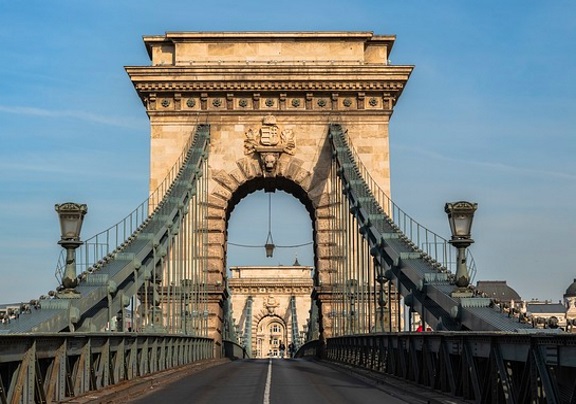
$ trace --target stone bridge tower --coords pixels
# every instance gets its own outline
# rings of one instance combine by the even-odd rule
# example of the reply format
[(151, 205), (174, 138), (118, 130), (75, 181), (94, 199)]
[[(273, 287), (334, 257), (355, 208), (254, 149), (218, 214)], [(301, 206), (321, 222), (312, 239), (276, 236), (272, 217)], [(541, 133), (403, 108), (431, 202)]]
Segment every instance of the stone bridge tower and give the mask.
[(345, 128), (362, 162), (380, 188), (390, 194), (389, 139), (389, 119), (414, 67), (389, 65), (389, 56), (396, 37), (376, 35), (369, 32), (169, 32), (164, 35), (143, 37), (151, 62), (150, 66), (125, 68), (149, 115), (151, 130), (150, 190), (156, 189), (180, 155), (188, 138), (198, 124), (209, 123), (211, 138), (208, 181), (208, 258), (207, 262), (211, 337), (217, 338), (221, 330), (224, 277), (226, 273), (226, 241), (227, 220), (232, 209), (244, 196), (258, 189), (281, 189), (297, 197), (309, 210), (314, 231), (315, 265), (315, 288), (321, 319), (320, 329), (326, 338), (332, 335), (329, 316), (321, 316), (331, 309), (331, 276), (335, 258), (329, 245), (334, 232), (338, 232), (330, 218), (330, 185), (331, 155), (327, 137), (329, 123), (339, 123)]

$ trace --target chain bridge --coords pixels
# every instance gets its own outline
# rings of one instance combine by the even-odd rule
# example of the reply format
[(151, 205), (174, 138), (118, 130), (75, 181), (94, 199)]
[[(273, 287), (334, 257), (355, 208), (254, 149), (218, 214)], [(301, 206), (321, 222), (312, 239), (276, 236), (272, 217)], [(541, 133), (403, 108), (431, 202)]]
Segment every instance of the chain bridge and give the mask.
[[(376, 378), (402, 379), (433, 392), (474, 402), (576, 402), (576, 341), (570, 333), (550, 328), (538, 328), (512, 310), (506, 310), (470, 285), (476, 270), (472, 257), (458, 248), (458, 238), (447, 239), (421, 225), (391, 200), (388, 122), (414, 67), (392, 65), (388, 60), (396, 37), (363, 32), (239, 33), (168, 32), (164, 35), (143, 37), (152, 64), (125, 67), (150, 119), (151, 135), (150, 197), (114, 226), (86, 240), (60, 240), (69, 252), (60, 259), (56, 273), (62, 283), (55, 291), (4, 315), (0, 327), (0, 403), (61, 402), (175, 369), (225, 358), (247, 358), (258, 353), (258, 325), (267, 318), (279, 322), (283, 340), (296, 346), (295, 357), (308, 357), (362, 371)], [(314, 264), (305, 316), (296, 308), (294, 290), (285, 287), (279, 296), (282, 279), (264, 291), (273, 298), (286, 300), (286, 314), (275, 313), (273, 302), (262, 308), (248, 289), (243, 307), (231, 306), (232, 276), (227, 265), (228, 220), (236, 204), (257, 190), (287, 192), (299, 200), (308, 210), (313, 230)], [(415, 318), (430, 329), (422, 333), (411, 332)], [(87, 207), (69, 202), (59, 207), (69, 212)]]

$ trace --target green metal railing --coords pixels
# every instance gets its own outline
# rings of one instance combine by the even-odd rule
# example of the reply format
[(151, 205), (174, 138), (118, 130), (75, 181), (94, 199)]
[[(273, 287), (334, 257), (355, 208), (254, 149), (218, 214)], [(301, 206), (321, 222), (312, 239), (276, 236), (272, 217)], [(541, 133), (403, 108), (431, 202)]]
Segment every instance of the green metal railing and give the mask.
[(141, 377), (195, 362), (214, 358), (214, 343), (212, 339), (179, 335), (115, 333), (98, 333), (82, 334), (60, 333), (54, 334), (8, 336), (0, 335), (0, 403), (41, 403), (58, 402), (93, 391), (100, 390)]
[(322, 354), (325, 360), (369, 371), (372, 376), (385, 382), (387, 376), (402, 379), (450, 396), (464, 399), (476, 403), (572, 403), (576, 401), (576, 335), (564, 334), (560, 335), (484, 333), (470, 332), (465, 333), (426, 332), (422, 333), (391, 333), (330, 338), (324, 350), (320, 353), (319, 346), (310, 345), (308, 350), (302, 350), (301, 355)]

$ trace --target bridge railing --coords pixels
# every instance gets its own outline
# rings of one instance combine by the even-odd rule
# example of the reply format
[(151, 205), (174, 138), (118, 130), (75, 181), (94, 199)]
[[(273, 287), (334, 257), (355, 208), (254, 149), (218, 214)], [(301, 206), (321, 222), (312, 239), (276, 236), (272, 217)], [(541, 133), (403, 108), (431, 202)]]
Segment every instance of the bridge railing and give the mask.
[(234, 360), (239, 359), (244, 359), (250, 357), (247, 352), (245, 348), (235, 341), (223, 340), (222, 343), (223, 356)]
[(207, 338), (166, 334), (98, 333), (84, 334), (58, 333), (60, 334), (20, 335), (16, 336), (0, 335), (0, 403), (38, 403), (57, 402), (93, 391), (103, 389), (130, 380), (179, 366), (214, 358), (214, 341)]
[[(383, 214), (389, 217), (397, 228), (408, 238), (413, 242), (415, 246), (426, 254), (450, 272), (455, 273), (457, 264), (455, 250), (445, 238), (423, 226), (408, 214), (401, 208), (382, 190), (377, 182), (373, 178), (360, 157), (346, 132), (342, 132), (342, 130), (338, 125), (333, 125), (331, 129), (332, 133), (342, 133), (341, 138), (334, 140), (345, 142), (344, 147), (346, 152), (349, 153), (350, 163), (354, 165), (358, 175), (366, 184), (368, 188), (361, 188), (366, 194), (365, 196), (374, 198), (380, 208), (380, 210), (369, 213), (374, 215)], [(468, 248), (467, 251), (467, 264), (470, 276), (470, 282), (472, 283), (475, 277), (477, 270), (475, 261)], [(365, 208), (370, 209), (372, 205), (366, 204)]]
[(319, 340), (313, 340), (305, 343), (299, 347), (294, 356), (296, 358), (316, 357), (319, 358), (321, 357), (321, 349), (322, 345)]
[(388, 375), (474, 402), (509, 403), (570, 403), (576, 401), (576, 335), (563, 334), (558, 335), (529, 334), (424, 332), (420, 333), (392, 333), (336, 337), (328, 339), (323, 359), (369, 371), (375, 378), (383, 378)]
[[(159, 186), (154, 190), (146, 200), (139, 205), (125, 217), (115, 224), (95, 235), (85, 240), (82, 246), (76, 250), (76, 263), (78, 272), (82, 272), (99, 262), (101, 263), (108, 257), (119, 250), (126, 241), (140, 229), (158, 206), (174, 182), (185, 162), (190, 148), (195, 138), (195, 131), (193, 131), (183, 148), (183, 151)], [(55, 276), (60, 283), (66, 266), (66, 252), (62, 250), (58, 260), (55, 272)]]

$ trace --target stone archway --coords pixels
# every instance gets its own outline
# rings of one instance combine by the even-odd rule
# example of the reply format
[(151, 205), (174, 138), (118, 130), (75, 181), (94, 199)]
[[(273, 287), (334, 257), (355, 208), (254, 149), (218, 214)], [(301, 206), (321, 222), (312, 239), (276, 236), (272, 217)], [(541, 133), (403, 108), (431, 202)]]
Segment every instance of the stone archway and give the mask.
[(272, 357), (278, 357), (280, 343), (283, 342), (287, 345), (288, 338), (287, 325), (282, 318), (277, 315), (268, 314), (260, 318), (256, 318), (254, 322), (257, 331), (255, 340), (253, 344), (253, 356), (257, 358)]
[[(329, 175), (322, 173), (322, 181), (318, 181), (317, 187), (312, 187), (314, 174), (304, 169), (302, 161), (292, 156), (283, 155), (278, 161), (278, 166), (274, 177), (264, 175), (264, 170), (257, 157), (245, 157), (236, 162), (237, 168), (228, 173), (219, 172), (211, 177), (227, 192), (218, 191), (210, 195), (210, 201), (209, 215), (211, 228), (225, 229), (218, 238), (218, 245), (213, 245), (210, 254), (210, 274), (209, 283), (226, 282), (223, 277), (226, 272), (226, 245), (227, 223), (230, 213), (236, 204), (251, 192), (263, 189), (272, 189), (285, 191), (301, 201), (309, 213), (313, 232), (314, 246), (314, 283), (309, 276), (307, 281), (301, 280), (299, 286), (292, 291), (300, 294), (304, 293), (309, 300), (313, 293), (313, 285), (318, 285), (322, 283), (321, 279), (328, 278), (332, 264), (332, 252), (326, 248), (318, 248), (319, 244), (330, 239), (329, 231), (333, 231), (332, 219), (329, 214), (330, 196)], [(210, 312), (215, 312), (223, 303), (218, 299), (223, 297), (216, 292), (211, 303)], [(213, 331), (217, 333), (218, 319), (214, 318), (215, 322)], [(253, 343), (253, 353), (258, 349), (254, 338)], [(261, 317), (267, 314), (265, 309), (257, 315)], [(289, 298), (285, 292), (276, 290), (276, 292)], [(252, 327), (256, 331), (256, 321)], [(310, 307), (306, 307), (305, 312), (309, 311)], [(292, 337), (284, 339), (292, 341)]]

